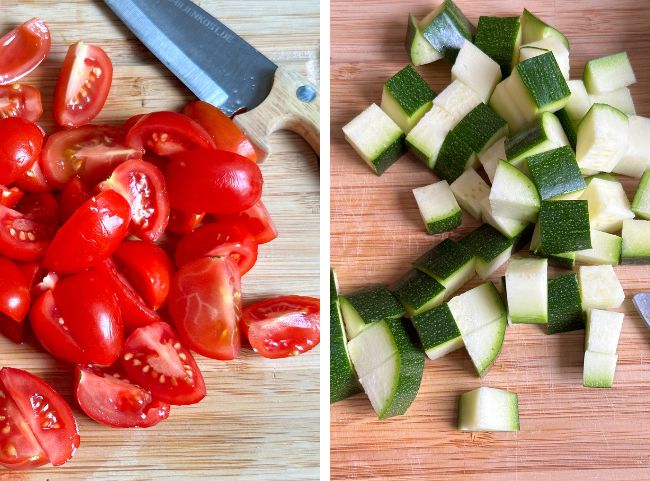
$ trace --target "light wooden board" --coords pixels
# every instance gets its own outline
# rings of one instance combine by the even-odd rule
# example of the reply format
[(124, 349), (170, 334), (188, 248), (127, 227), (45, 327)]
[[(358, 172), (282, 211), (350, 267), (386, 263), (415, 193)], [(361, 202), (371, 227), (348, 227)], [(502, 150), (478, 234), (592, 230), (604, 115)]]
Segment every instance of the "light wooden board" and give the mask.
[[(209, 396), (197, 406), (173, 407), (168, 421), (147, 430), (116, 430), (96, 424), (75, 407), (82, 441), (77, 455), (62, 468), (43, 467), (24, 474), (0, 470), (0, 481), (175, 480), (239, 479), (244, 480), (313, 480), (318, 478), (319, 455), (319, 348), (305, 355), (277, 361), (266, 360), (245, 349), (241, 358), (231, 362), (220, 362), (196, 356), (206, 381)], [(46, 110), (41, 123), (47, 129), (52, 128), (50, 104), (55, 81), (68, 44), (81, 39), (103, 46), (114, 63), (114, 79), (110, 96), (98, 122), (118, 123), (135, 114), (159, 110), (178, 110), (193, 95), (144, 48), (101, 1), (22, 1), (0, 0), (0, 30), (5, 31), (36, 15), (46, 21), (51, 29), (53, 47), (44, 64), (24, 80), (41, 88)], [(295, 294), (318, 296), (319, 238), (319, 182), (317, 158), (306, 143), (293, 134), (281, 132), (272, 137), (272, 156), (262, 165), (265, 181), (263, 198), (280, 230), (280, 238), (261, 247), (258, 265), (243, 279), (244, 302), (272, 295)], [(233, 29), (277, 63), (307, 75), (314, 82), (318, 82), (319, 6), (316, 0), (247, 1), (213, 0), (196, 2)], [(0, 338), (1, 364), (26, 369), (50, 381), (71, 403), (72, 377), (70, 368), (29, 346), (17, 346)]]
[[(405, 416), (378, 422), (365, 395), (359, 395), (331, 406), (331, 479), (364, 479), (486, 481), (650, 480), (650, 342), (650, 335), (627, 298), (622, 309), (626, 315), (620, 342), (615, 388), (607, 390), (592, 390), (581, 387), (583, 331), (549, 336), (538, 326), (509, 327), (501, 354), (489, 374), (480, 381), (464, 349), (434, 362), (426, 360), (421, 392)], [(408, 154), (378, 179), (344, 141), (340, 128), (371, 102), (380, 103), (382, 83), (409, 61), (402, 45), (409, 10), (421, 18), (434, 7), (430, 1), (332, 0), (331, 96), (332, 100), (331, 247), (332, 263), (337, 269), (343, 293), (373, 282), (392, 283), (407, 271), (410, 262), (445, 236), (430, 237), (425, 232), (410, 189), (434, 182), (435, 176)], [(459, 0), (458, 4), (476, 25), (479, 15), (518, 15), (525, 6), (569, 35), (572, 78), (580, 78), (585, 60), (626, 49), (639, 81), (632, 89), (638, 113), (650, 116), (650, 42), (646, 33), (650, 18), (650, 4), (641, 0), (622, 0), (614, 3), (585, 0), (557, 1)], [(512, 389), (520, 395), (520, 433), (462, 433), (455, 430), (457, 396), (481, 385)], [(616, 271), (628, 296), (640, 290), (650, 290), (650, 267), (617, 267)], [(418, 69), (438, 92), (451, 81), (449, 67), (442, 61)], [(466, 215), (460, 228), (450, 234), (456, 239), (478, 225)], [(634, 193), (638, 180), (623, 180), (629, 197)]]

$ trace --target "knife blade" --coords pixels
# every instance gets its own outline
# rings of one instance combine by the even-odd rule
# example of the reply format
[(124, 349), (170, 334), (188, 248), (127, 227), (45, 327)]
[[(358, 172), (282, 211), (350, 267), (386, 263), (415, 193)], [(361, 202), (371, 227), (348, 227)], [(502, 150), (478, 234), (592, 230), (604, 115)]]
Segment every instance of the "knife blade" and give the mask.
[(649, 328), (650, 328), (650, 293), (638, 293), (633, 296), (633, 303), (639, 314)]

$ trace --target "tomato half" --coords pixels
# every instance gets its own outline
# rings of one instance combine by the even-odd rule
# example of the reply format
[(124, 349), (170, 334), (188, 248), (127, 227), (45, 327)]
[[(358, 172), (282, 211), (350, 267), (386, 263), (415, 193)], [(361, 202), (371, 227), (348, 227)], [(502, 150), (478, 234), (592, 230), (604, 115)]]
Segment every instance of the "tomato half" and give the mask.
[(264, 204), (260, 201), (248, 209), (237, 214), (218, 216), (218, 221), (222, 220), (239, 224), (246, 228), (253, 236), (258, 244), (262, 244), (267, 243), (277, 238), (278, 234), (277, 228)]
[(170, 209), (170, 219), (168, 225), (168, 230), (175, 234), (182, 235), (191, 232), (200, 224), (206, 213), (192, 213), (180, 211), (174, 209)]
[(189, 152), (183, 152), (172, 155), (166, 174), (167, 186), (171, 207), (185, 212), (208, 212), (216, 214), (228, 214), (237, 213), (252, 207), (260, 198), (262, 190), (262, 175), (258, 166), (246, 158), (230, 152), (203, 149)]
[(57, 232), (48, 249), (44, 259), (44, 266), (50, 270), (59, 273), (72, 273), (81, 271), (109, 257), (128, 233), (128, 227), (130, 216), (130, 208), (128, 202), (115, 191), (105, 191), (90, 199), (79, 208)]
[(54, 233), (53, 227), (41, 222), (28, 219), (21, 213), (0, 205), (0, 254), (15, 260), (24, 261), (33, 261), (41, 258), (44, 254), (49, 245)]
[(62, 126), (71, 127), (77, 127), (91, 122), (100, 112), (103, 107), (108, 96), (112, 80), (112, 64), (108, 56), (103, 49), (94, 45), (88, 45), (82, 42), (77, 42), (69, 47), (61, 70), (58, 79), (54, 95), (54, 116), (57, 123)]
[(78, 177), (73, 177), (65, 186), (59, 197), (59, 219), (62, 224), (66, 222), (76, 211), (80, 207), (92, 197), (90, 190), (84, 185)]
[(59, 215), (59, 207), (56, 199), (50, 192), (40, 192), (34, 193), (30, 192), (25, 194), (16, 206), (16, 210), (22, 213), (26, 219), (37, 221), (53, 226), (58, 225)]
[(125, 342), (124, 353), (121, 358), (122, 364), (127, 373), (129, 380), (151, 391), (153, 395), (163, 401), (176, 405), (193, 404), (199, 402), (206, 394), (205, 385), (202, 375), (190, 351), (180, 342), (178, 337), (170, 325), (163, 322), (159, 322), (135, 330)]
[(204, 356), (222, 360), (234, 359), (240, 352), (239, 320), (241, 313), (241, 296), (240, 277), (235, 262), (226, 257), (214, 257), (194, 260), (181, 267), (173, 278), (169, 298), (169, 310), (182, 340), (191, 348)]
[(3, 313), (16, 321), (22, 321), (29, 309), (30, 299), (29, 288), (26, 280), (22, 272), (15, 263), (8, 259), (0, 257), (0, 313)]
[(130, 382), (123, 370), (113, 368), (109, 370), (91, 366), (77, 366), (75, 373), (75, 397), (80, 407), (90, 418), (100, 423), (113, 427), (149, 427), (157, 424), (168, 417), (170, 412), (170, 405), (155, 398), (150, 391)]
[(320, 300), (315, 298), (302, 296), (284, 296), (264, 300), (250, 305), (244, 308), (242, 316), (242, 326), (254, 351), (267, 358), (282, 358), (307, 352), (320, 343)]
[(50, 188), (40, 166), (40, 161), (36, 161), (31, 166), (31, 167), (17, 178), (14, 185), (27, 192), (46, 192), (50, 190)]
[(212, 138), (197, 122), (179, 113), (162, 111), (146, 114), (139, 119), (128, 132), (125, 144), (135, 149), (145, 149), (153, 151), (157, 155), (169, 155), (180, 152), (205, 148), (215, 148)]
[(101, 190), (114, 190), (124, 197), (130, 204), (131, 210), (130, 232), (140, 239), (155, 242), (161, 237), (167, 226), (169, 219), (169, 204), (164, 177), (158, 168), (151, 163), (141, 160), (132, 160), (119, 165), (108, 180), (99, 185)]
[(33, 70), (42, 62), (49, 52), (51, 44), (50, 33), (45, 23), (36, 17), (9, 32), (0, 39), (0, 85), (10, 84), (21, 78)]
[(20, 117), (32, 122), (34, 122), (39, 119), (43, 111), (40, 92), (37, 88), (29, 85), (16, 83), (10, 85), (0, 86), (0, 118), (13, 117)]
[(27, 171), (40, 155), (43, 141), (43, 135), (40, 129), (33, 123), (18, 117), (10, 117), (8, 118), (0, 119), (0, 184), (8, 185), (14, 182), (22, 174)]
[(0, 205), (10, 208), (13, 208), (23, 196), (24, 194), (19, 188), (15, 187), (6, 187), (0, 184)]

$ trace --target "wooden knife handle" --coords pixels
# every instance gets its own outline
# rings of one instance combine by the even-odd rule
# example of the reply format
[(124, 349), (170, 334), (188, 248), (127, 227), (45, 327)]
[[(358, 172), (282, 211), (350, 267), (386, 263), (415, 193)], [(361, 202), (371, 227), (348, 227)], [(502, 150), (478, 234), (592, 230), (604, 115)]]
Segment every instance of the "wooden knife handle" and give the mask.
[(252, 110), (234, 117), (234, 121), (247, 135), (254, 142), (265, 152), (269, 153), (269, 137), (273, 132), (283, 129), (294, 131), (305, 139), (319, 156), (320, 149), (320, 96), (317, 88), (310, 83), (301, 75), (279, 66), (276, 71), (271, 92), (261, 104)]

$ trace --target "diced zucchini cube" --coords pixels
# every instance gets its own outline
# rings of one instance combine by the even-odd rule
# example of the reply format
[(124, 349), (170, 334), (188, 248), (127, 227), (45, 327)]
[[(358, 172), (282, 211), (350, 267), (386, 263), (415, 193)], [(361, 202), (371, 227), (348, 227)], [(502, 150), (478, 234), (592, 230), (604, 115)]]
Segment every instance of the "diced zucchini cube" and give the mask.
[(459, 51), (466, 40), (472, 40), (473, 26), (452, 0), (443, 0), (443, 2), (420, 22), (420, 26), (424, 36), (437, 52), (438, 52), (451, 63), (455, 61)]
[(450, 238), (447, 238), (423, 255), (412, 264), (415, 268), (431, 276), (444, 286), (446, 290), (446, 297), (450, 296), (475, 275), (474, 264), (474, 256), (466, 247)]
[(559, 120), (553, 113), (546, 112), (538, 118), (526, 128), (506, 138), (505, 145), (506, 158), (508, 162), (520, 168), (525, 166), (525, 159), (530, 156), (564, 146), (569, 144), (567, 137)]
[(453, 130), (458, 136), (464, 139), (466, 144), (472, 149), (474, 153), (479, 154), (487, 149), (498, 139), (508, 134), (508, 128), (507, 123), (486, 104), (480, 103), (463, 118)]
[(411, 319), (419, 336), (426, 354), (432, 361), (439, 358), (463, 346), (463, 341), (459, 330), (447, 304), (443, 304), (415, 316)]
[(609, 92), (628, 86), (636, 82), (635, 75), (626, 52), (618, 53), (591, 60), (586, 64), (584, 69), (583, 80), (587, 89), (590, 94), (595, 94)]
[(610, 354), (615, 354), (619, 340), (625, 314), (598, 309), (592, 309), (587, 312), (587, 318), (585, 336), (585, 350), (595, 352)]
[(528, 157), (526, 160), (532, 179), (543, 201), (555, 196), (573, 192), (584, 189), (586, 186), (577, 163), (574, 153), (570, 146), (565, 146)]
[(607, 180), (600, 178), (593, 178), (588, 183), (588, 185), (583, 194), (582, 199), (588, 200), (589, 216), (589, 220), (591, 228), (602, 231), (612, 233), (620, 231), (624, 220), (633, 218), (634, 214), (630, 209), (630, 205), (622, 186), (619, 182)]
[(399, 282), (394, 290), (396, 296), (406, 309), (408, 317), (410, 317), (430, 309), (440, 304), (443, 300), (445, 296), (445, 288), (431, 276), (417, 270), (412, 270), (403, 278)]
[(585, 387), (600, 388), (610, 388), (613, 386), (618, 355), (616, 354), (608, 354), (589, 351), (586, 351), (584, 356), (583, 379), (583, 384)]
[(462, 212), (447, 181), (444, 180), (433, 184), (413, 189), (413, 193), (428, 233), (433, 234), (450, 231), (457, 227), (461, 224), (462, 216)]
[(490, 188), (474, 169), (467, 169), (464, 173), (453, 182), (450, 187), (459, 205), (464, 210), (477, 220), (481, 220), (481, 205), (483, 200), (489, 197)]
[(513, 100), (514, 90), (513, 85), (513, 77), (509, 76), (500, 82), (495, 88), (489, 102), (490, 107), (494, 109), (497, 114), (507, 121), (510, 131), (514, 132), (520, 130), (530, 121), (527, 114), (525, 115), (523, 111)]
[(461, 395), (459, 400), (458, 429), (462, 431), (516, 431), (520, 429), (518, 405), (518, 398), (516, 393), (489, 387), (481, 387)]
[(453, 120), (452, 128), (457, 124), (471, 111), (482, 102), (481, 97), (471, 88), (459, 80), (454, 80), (434, 99), (433, 104), (443, 109), (450, 114)]
[(633, 177), (639, 178), (643, 175), (645, 171), (650, 169), (650, 119), (638, 116), (629, 116), (629, 132), (628, 147), (618, 164), (614, 167), (613, 172)]
[(629, 138), (629, 128), (627, 115), (611, 106), (602, 104), (594, 104), (580, 123), (578, 130), (576, 152), (576, 157), (580, 168), (600, 172), (611, 172), (621, 159), (627, 150)]
[(550, 37), (523, 45), (520, 48), (519, 62), (521, 62), (549, 51), (552, 52), (563, 76), (568, 82), (569, 78), (570, 70), (569, 49), (559, 39)]
[(645, 172), (642, 177), (635, 194), (631, 207), (634, 214), (641, 219), (650, 220), (650, 172)]
[(483, 279), (487, 278), (511, 257), (513, 249), (513, 239), (508, 239), (489, 224), (484, 224), (463, 238), (460, 243), (470, 251), (475, 256), (475, 265), (476, 273)]
[(505, 161), (507, 158), (505, 150), (505, 145), (506, 137), (503, 137), (498, 140), (490, 147), (478, 155), (479, 160), (492, 184), (494, 177), (499, 160)]
[(587, 313), (591, 308), (608, 309), (618, 308), (623, 302), (625, 297), (623, 289), (612, 266), (610, 265), (601, 265), (597, 266), (581, 266), (579, 269), (579, 278), (583, 308)]
[(440, 149), (447, 135), (456, 124), (455, 118), (445, 110), (437, 105), (433, 105), (432, 107), (411, 130), (406, 137), (406, 144), (411, 152), (432, 170), (437, 160)]
[(547, 258), (550, 264), (572, 269), (575, 265), (575, 252), (571, 251), (567, 252), (551, 254), (544, 252), (541, 248), (540, 222), (535, 225), (530, 245), (530, 253), (534, 256)]
[(409, 14), (409, 18), (405, 46), (411, 62), (416, 66), (432, 63), (442, 58), (442, 55), (437, 51), (434, 48), (424, 36), (420, 28), (419, 23), (415, 16), (413, 14)]
[(522, 32), (522, 42), (526, 44), (547, 38), (554, 37), (558, 39), (569, 49), (569, 43), (567, 38), (563, 34), (540, 19), (525, 8), (521, 16)]
[(411, 65), (407, 65), (387, 81), (383, 87), (381, 107), (402, 130), (407, 134), (413, 127), (431, 107), (435, 94), (426, 82), (415, 70)]
[(548, 322), (547, 266), (547, 259), (523, 258), (512, 258), (506, 270), (507, 299), (509, 320), (513, 323), (526, 323), (543, 324)]
[(507, 162), (499, 161), (496, 171), (489, 197), (490, 202), (493, 214), (497, 216), (504, 217), (532, 222), (536, 220), (540, 205), (540, 196), (534, 184), (528, 177), (515, 167)]
[(576, 261), (584, 264), (595, 265), (609, 264), (610, 265), (620, 265), (621, 255), (622, 240), (619, 236), (591, 229), (590, 235), (592, 247), (589, 249), (579, 250), (575, 252), (575, 257)]
[(404, 307), (386, 287), (379, 285), (374, 285), (347, 296), (340, 296), (340, 301), (341, 309), (345, 323), (348, 338), (352, 339), (369, 326), (374, 323), (382, 320), (391, 319), (402, 317), (405, 313)]
[(524, 220), (513, 219), (504, 217), (496, 216), (493, 213), (491, 205), (488, 197), (485, 197), (480, 204), (483, 221), (493, 227), (509, 239), (513, 239), (522, 233), (530, 224), (530, 223)]
[(590, 95), (590, 99), (592, 103), (605, 104), (613, 107), (628, 115), (636, 115), (636, 111), (630, 89), (626, 87), (610, 92)]
[(577, 124), (583, 119), (593, 104), (582, 80), (569, 80), (567, 84), (571, 92), (571, 96), (564, 108), (567, 112), (572, 120)]
[(467, 169), (472, 167), (476, 158), (476, 154), (470, 145), (464, 141), (466, 139), (454, 130), (452, 130), (445, 139), (440, 149), (439, 155), (433, 170), (437, 176), (449, 182), (453, 182)]
[(582, 200), (574, 201), (548, 201), (542, 201), (539, 214), (540, 236), (540, 252), (547, 254), (558, 254), (591, 248), (588, 203)]
[(450, 311), (462, 336), (464, 337), (492, 323), (506, 318), (506, 309), (498, 292), (492, 283), (488, 281), (478, 286), (450, 299), (447, 304)]
[(512, 69), (518, 60), (519, 52), (519, 48), (521, 44), (521, 26), (519, 17), (498, 17), (480, 16), (478, 24), (476, 34), (474, 41), (477, 47), (484, 52), (500, 65), (502, 74), (505, 77), (509, 75)]
[(621, 259), (623, 264), (650, 264), (650, 221), (646, 220), (628, 219), (623, 221), (622, 232), (622, 255)]
[(484, 102), (488, 101), (495, 87), (502, 77), (500, 66), (494, 60), (475, 45), (470, 40), (466, 40), (459, 52), (451, 71), (452, 80), (459, 80), (474, 90)]
[(548, 280), (548, 315), (547, 334), (553, 334), (557, 333), (583, 329), (585, 324), (577, 275), (574, 272)]

